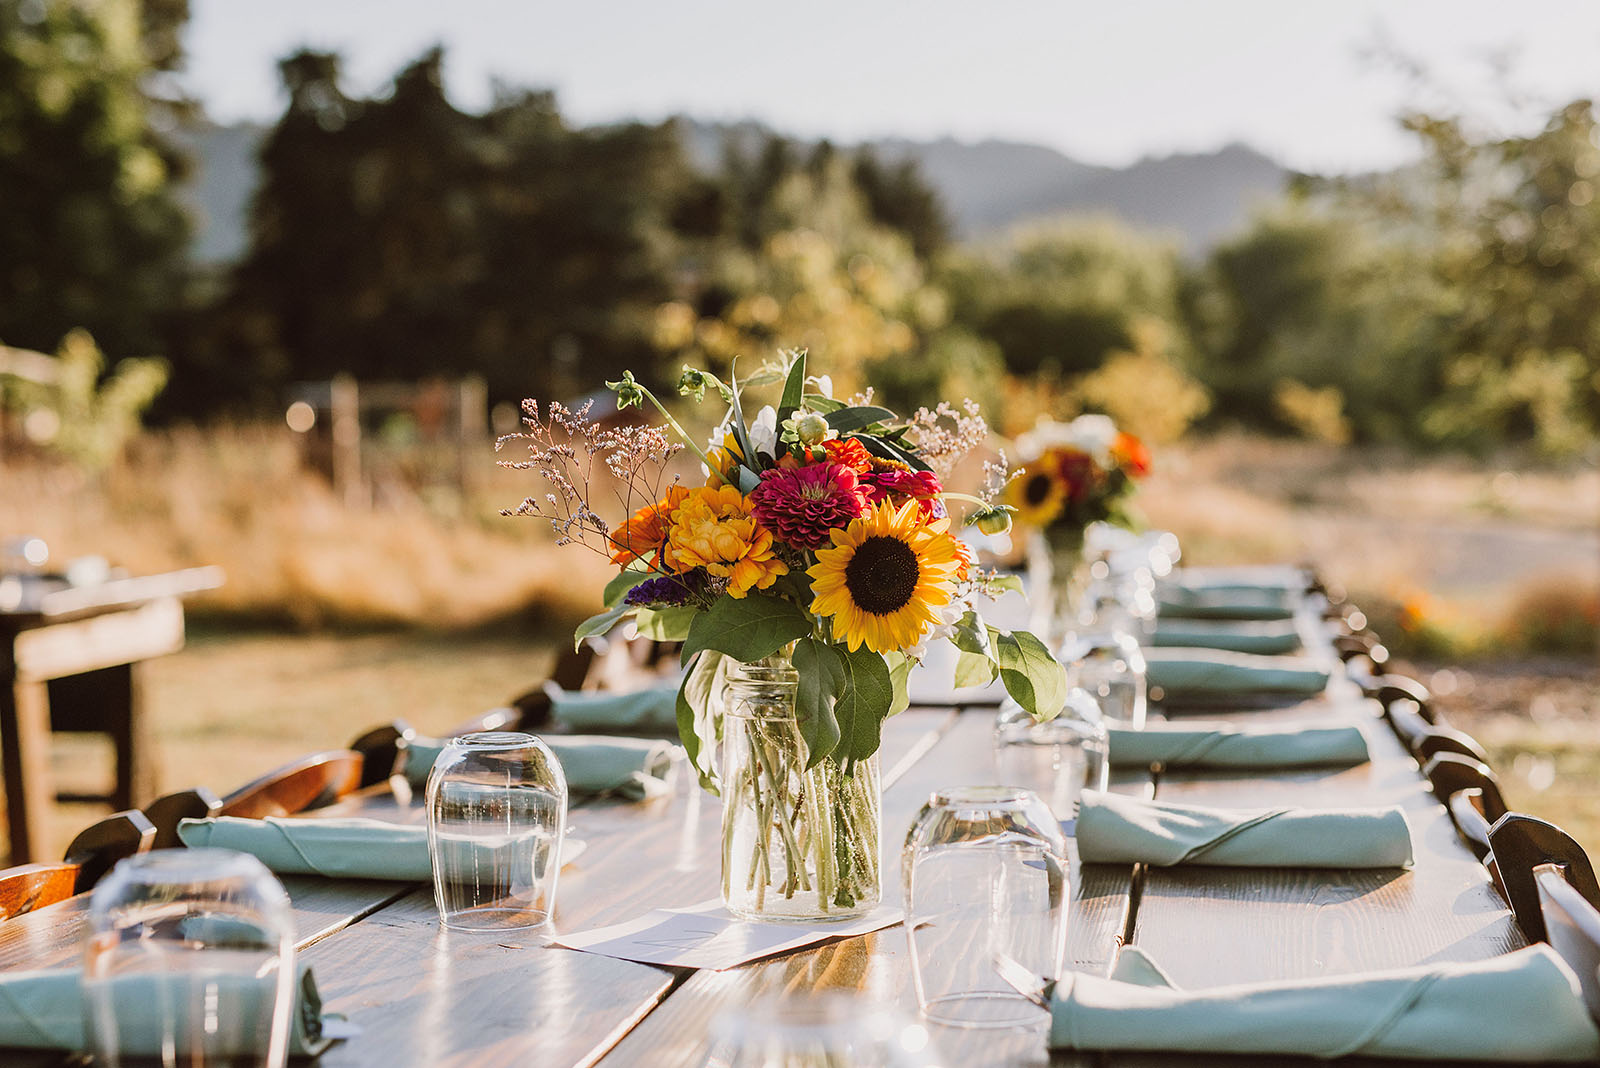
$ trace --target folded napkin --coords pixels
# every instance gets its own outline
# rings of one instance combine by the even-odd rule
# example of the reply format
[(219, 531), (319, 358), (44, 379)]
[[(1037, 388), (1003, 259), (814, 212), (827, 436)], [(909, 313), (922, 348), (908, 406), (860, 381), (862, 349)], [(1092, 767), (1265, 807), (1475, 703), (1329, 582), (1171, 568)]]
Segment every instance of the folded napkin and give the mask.
[[(85, 1007), (79, 969), (0, 973), (0, 1047), (77, 1050), (86, 1048)], [(317, 1056), (335, 1040), (324, 1032), (322, 1002), (309, 966), (301, 963), (296, 988), (297, 1000), (291, 1019), (291, 1054), (298, 1056)], [(124, 1055), (155, 1056), (161, 1053), (161, 1026), (158, 1014), (146, 1011), (118, 1013), (118, 1040)], [(118, 993), (119, 1004), (151, 1006), (161, 997), (160, 978), (144, 974), (115, 981), (132, 989)], [(179, 972), (172, 978), (186, 984), (190, 976)], [(242, 996), (257, 996), (254, 983)], [(180, 1003), (188, 997), (186, 990), (177, 993)], [(328, 1021), (344, 1019), (329, 1015)]]
[(226, 848), (253, 854), (277, 874), (317, 874), (339, 878), (360, 878), (426, 881), (432, 877), (426, 825), (404, 825), (363, 818), (263, 818), (218, 817), (207, 819), (182, 820), (177, 831), (185, 846)]
[[(671, 788), (670, 775), (677, 747), (668, 741), (608, 736), (550, 735), (543, 738), (561, 763), (570, 793), (593, 796), (614, 795), (637, 801), (665, 795)], [(429, 771), (448, 740), (412, 737), (404, 742), (404, 774), (415, 789), (425, 786)]]
[(1199, 648), (1258, 654), (1280, 654), (1293, 652), (1301, 646), (1300, 637), (1293, 619), (1246, 621), (1187, 619), (1181, 618), (1159, 618), (1151, 643), (1156, 646)]
[(1206, 570), (1187, 569), (1169, 576), (1158, 583), (1157, 596), (1160, 615), (1200, 619), (1283, 619), (1291, 616), (1306, 587), (1304, 575), (1296, 569), (1276, 568)]
[(1250, 867), (1353, 868), (1405, 867), (1412, 863), (1411, 838), (1400, 808), (1232, 810), (1144, 800), (1090, 790), (1083, 794), (1074, 832), (1080, 857), (1085, 862), (1144, 863), (1159, 866), (1186, 864)]
[(1549, 946), (1537, 945), (1484, 961), (1469, 963), (1435, 963), (1409, 969), (1286, 982), (1239, 985), (1196, 991), (1178, 990), (1149, 958), (1133, 947), (1124, 948), (1110, 979), (1072, 972), (1057, 985), (1052, 999), (1050, 1045), (1059, 1049), (1128, 1049), (1239, 1054), (1305, 1055), (1328, 1059), (1357, 1054), (1377, 1058), (1586, 1062), (1600, 1056), (1600, 1034), (1584, 1009), (1576, 976)]
[(570, 691), (551, 685), (545, 688), (551, 699), (553, 720), (573, 730), (607, 733), (675, 734), (677, 730), (676, 705), (678, 686), (674, 684), (625, 693)]
[(1357, 726), (1298, 729), (1277, 728), (1187, 728), (1153, 724), (1141, 730), (1110, 728), (1110, 760), (1114, 767), (1146, 767), (1159, 763), (1168, 767), (1227, 768), (1281, 768), (1324, 765), (1350, 766), (1370, 760), (1365, 737)]
[(1191, 649), (1160, 648), (1145, 650), (1147, 685), (1152, 688), (1159, 687), (1164, 691), (1164, 700), (1191, 696), (1262, 695), (1310, 696), (1321, 692), (1327, 686), (1329, 671), (1316, 662), (1303, 657), (1269, 656)]

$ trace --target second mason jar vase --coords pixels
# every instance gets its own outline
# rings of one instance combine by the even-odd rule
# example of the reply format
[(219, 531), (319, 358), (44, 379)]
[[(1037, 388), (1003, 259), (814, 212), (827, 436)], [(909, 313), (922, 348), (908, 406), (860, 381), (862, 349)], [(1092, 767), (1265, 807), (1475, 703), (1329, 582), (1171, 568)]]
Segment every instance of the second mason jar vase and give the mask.
[(881, 788), (877, 755), (847, 766), (830, 756), (808, 768), (808, 750), (794, 712), (798, 675), (786, 658), (777, 657), (730, 669), (723, 695), (724, 719), (720, 779), (723, 803), (722, 848), (722, 898), (730, 911), (745, 919), (809, 921), (852, 918), (876, 908), (881, 896)]

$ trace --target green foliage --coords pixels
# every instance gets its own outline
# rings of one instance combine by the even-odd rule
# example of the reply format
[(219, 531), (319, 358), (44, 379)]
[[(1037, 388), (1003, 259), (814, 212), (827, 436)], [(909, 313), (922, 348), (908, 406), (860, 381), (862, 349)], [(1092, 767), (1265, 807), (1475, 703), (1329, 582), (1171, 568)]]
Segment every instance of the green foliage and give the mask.
[(681, 653), (685, 665), (700, 650), (713, 649), (744, 663), (753, 663), (777, 653), (790, 643), (811, 634), (812, 618), (791, 600), (753, 592), (742, 598), (727, 596), (718, 598), (709, 610), (695, 616)]
[(176, 39), (186, 6), (178, 0), (144, 4), (136, 0), (35, 0), (0, 4), (0, 235), (0, 340), (37, 350), (52, 346), (73, 328), (85, 328), (114, 352), (151, 352), (160, 349), (160, 321), (183, 286), (182, 256), (189, 228), (170, 186), (180, 161), (154, 129), (154, 112), (173, 110), (145, 94), (165, 85), (155, 68), (176, 62)]
[(141, 417), (167, 383), (168, 366), (159, 359), (130, 358), (119, 361), (109, 376), (105, 376), (105, 358), (92, 337), (84, 330), (73, 330), (62, 341), (48, 382), (9, 377), (0, 365), (0, 407), (34, 414), (48, 413), (47, 433), (41, 435), (41, 444), (50, 451), (90, 471), (101, 471), (119, 457), (126, 443), (141, 430)]

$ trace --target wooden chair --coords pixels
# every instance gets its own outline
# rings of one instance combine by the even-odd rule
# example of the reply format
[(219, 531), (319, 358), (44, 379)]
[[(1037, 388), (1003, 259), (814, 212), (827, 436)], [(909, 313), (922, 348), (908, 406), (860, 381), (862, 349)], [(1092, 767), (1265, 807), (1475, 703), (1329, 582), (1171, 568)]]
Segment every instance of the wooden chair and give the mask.
[(156, 836), (155, 826), (137, 809), (112, 814), (79, 833), (68, 846), (62, 862), (57, 864), (24, 864), (0, 871), (0, 921), (31, 912), (90, 890), (119, 860), (147, 851), (153, 847)]
[(401, 756), (399, 741), (415, 736), (415, 730), (403, 720), (395, 720), (388, 724), (366, 731), (351, 742), (347, 748), (362, 755), (362, 769), (358, 786), (363, 788), (387, 781), (399, 768)]
[(55, 864), (24, 864), (0, 871), (0, 922), (67, 899), (73, 895), (79, 870), (75, 864), (59, 863)]
[(1373, 676), (1353, 676), (1368, 697), (1377, 700), (1387, 713), (1396, 701), (1408, 700), (1416, 704), (1416, 713), (1429, 725), (1436, 723), (1436, 716), (1431, 705), (1431, 694), (1420, 682), (1405, 676), (1393, 674), (1381, 674)]
[(218, 815), (251, 818), (288, 815), (329, 805), (360, 786), (366, 761), (363, 754), (350, 750), (331, 750), (312, 754), (282, 767), (225, 796)]
[(1539, 886), (1541, 869), (1550, 868), (1589, 908), (1600, 910), (1600, 889), (1593, 866), (1580, 845), (1556, 825), (1519, 813), (1507, 813), (1494, 823), (1489, 832), (1491, 847), (1512, 909), (1519, 926), (1530, 941), (1549, 941), (1549, 931), (1543, 915)]
[(1487, 764), (1453, 752), (1440, 752), (1430, 758), (1423, 769), (1434, 794), (1450, 813), (1460, 834), (1481, 861), (1491, 858), (1489, 835), (1491, 825), (1505, 815), (1507, 811), (1497, 779)]
[(1336, 636), (1332, 642), (1335, 651), (1344, 663), (1348, 663), (1360, 657), (1364, 657), (1377, 669), (1381, 669), (1389, 660), (1388, 650), (1370, 633), (1355, 632)]
[(203, 786), (162, 796), (144, 808), (143, 813), (156, 830), (153, 848), (176, 848), (182, 845), (177, 830), (182, 820), (208, 818), (220, 814), (223, 803), (213, 792)]

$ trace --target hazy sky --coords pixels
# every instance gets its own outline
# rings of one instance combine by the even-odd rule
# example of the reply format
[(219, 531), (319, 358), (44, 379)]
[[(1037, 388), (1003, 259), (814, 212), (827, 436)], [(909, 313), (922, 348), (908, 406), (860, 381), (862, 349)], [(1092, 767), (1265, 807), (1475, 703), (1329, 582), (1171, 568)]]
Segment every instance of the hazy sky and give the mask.
[[(556, 89), (564, 113), (579, 124), (687, 113), (706, 119), (758, 118), (792, 134), (852, 141), (879, 136), (1001, 138), (1045, 143), (1086, 161), (1121, 165), (1143, 156), (1245, 141), (1300, 169), (1345, 170), (1392, 164), (1409, 156), (1412, 145), (1393, 117), (1410, 103), (1455, 106), (1509, 131), (1573, 97), (1600, 95), (1600, 2), (1591, 0), (1166, 0), (824, 0), (782, 3), (708, 0), (194, 0), (188, 42), (190, 88), (218, 119), (271, 119), (282, 107), (274, 61), (297, 46), (341, 51), (352, 92), (379, 91), (402, 63), (436, 42), (446, 45), (449, 89), (458, 106), (476, 109), (488, 100), (492, 80)], [(1433, 88), (1424, 88), (1369, 55), (1380, 40), (1425, 63)], [(1496, 55), (1511, 59), (1511, 89), (1526, 100), (1521, 110), (1505, 108), (1506, 87), (1492, 74)]]

